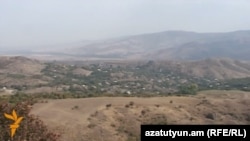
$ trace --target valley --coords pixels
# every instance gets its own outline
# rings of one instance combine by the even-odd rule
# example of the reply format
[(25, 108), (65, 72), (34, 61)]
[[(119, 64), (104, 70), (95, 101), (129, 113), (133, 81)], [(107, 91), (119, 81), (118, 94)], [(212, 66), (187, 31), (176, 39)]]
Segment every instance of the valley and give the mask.
[(104, 96), (154, 96), (180, 94), (194, 94), (199, 91), (204, 90), (211, 90), (215, 89), (220, 90), (250, 90), (248, 81), (250, 78), (250, 64), (246, 62), (228, 59), (209, 59), (197, 61), (112, 61), (81, 61), (69, 62), (65, 61), (43, 62), (36, 60), (23, 57), (7, 57), (5, 64), (2, 58), (2, 67), (0, 70), (0, 87), (6, 89), (10, 90), (14, 93), (20, 96), (25, 95), (29, 95), (35, 97), (54, 98), (78, 98)]
[(61, 141), (73, 140), (74, 141), (101, 140), (106, 141), (111, 140), (132, 141), (136, 141), (140, 140), (140, 124), (249, 124), (250, 84), (250, 67), (249, 62), (230, 59), (226, 58), (222, 59), (208, 59), (196, 61), (158, 61), (154, 60), (146, 61), (141, 60), (127, 61), (112, 60), (92, 61), (43, 61), (19, 56), (13, 57), (5, 56), (0, 58), (0, 88), (0, 103), (18, 104), (28, 101), (32, 104), (27, 107), (32, 107), (30, 114), (38, 117), (50, 131), (59, 135)]

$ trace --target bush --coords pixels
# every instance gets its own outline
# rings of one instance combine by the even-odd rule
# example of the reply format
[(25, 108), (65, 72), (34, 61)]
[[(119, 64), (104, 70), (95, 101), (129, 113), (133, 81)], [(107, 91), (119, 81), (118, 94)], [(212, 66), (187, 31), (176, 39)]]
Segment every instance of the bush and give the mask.
[(131, 100), (129, 103), (130, 106), (133, 106), (134, 104), (133, 100), (132, 102)]
[(127, 108), (131, 107), (127, 104), (124, 106)]
[(213, 114), (212, 113), (209, 113), (205, 114), (205, 117), (209, 119), (214, 120), (215, 118)]
[(112, 104), (106, 104), (106, 108), (108, 108), (112, 106)]
[[(50, 132), (42, 121), (35, 116), (34, 115), (30, 115), (29, 113), (31, 109), (31, 103), (29, 102), (22, 102), (15, 105), (14, 106), (7, 103), (1, 104), (0, 105), (0, 114), (1, 112), (0, 119), (0, 140), (3, 141), (13, 140), (14, 141), (56, 141), (59, 139), (59, 135), (54, 133)], [(18, 117), (23, 117), (23, 119), (20, 124), (20, 127), (18, 128), (17, 129), (13, 139), (10, 139), (10, 130), (9, 126), (14, 122), (10, 120), (5, 118), (3, 114), (6, 113), (10, 114), (14, 108), (15, 112), (16, 111)]]
[(192, 95), (197, 94), (198, 90), (199, 89), (197, 84), (190, 84), (192, 85), (188, 85), (180, 86), (179, 89), (179, 93), (184, 94), (194, 94)]

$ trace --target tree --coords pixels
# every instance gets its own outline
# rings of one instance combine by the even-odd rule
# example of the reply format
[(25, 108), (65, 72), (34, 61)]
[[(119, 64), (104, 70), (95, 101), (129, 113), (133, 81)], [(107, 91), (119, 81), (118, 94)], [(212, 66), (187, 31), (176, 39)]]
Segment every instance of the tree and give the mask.
[(179, 87), (179, 93), (184, 94), (197, 94), (198, 90), (198, 85), (196, 84), (191, 84), (189, 85), (183, 85)]

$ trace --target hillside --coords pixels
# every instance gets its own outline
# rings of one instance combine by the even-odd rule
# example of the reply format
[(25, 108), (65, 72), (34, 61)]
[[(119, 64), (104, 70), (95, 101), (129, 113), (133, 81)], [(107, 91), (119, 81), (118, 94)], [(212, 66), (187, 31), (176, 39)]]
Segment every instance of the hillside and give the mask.
[(233, 80), (229, 82), (233, 85), (231, 89), (248, 89), (248, 86), (241, 84), (250, 77), (250, 63), (245, 61), (241, 61), (229, 59), (208, 59), (196, 61), (94, 61), (85, 62), (81, 61), (66, 63), (68, 62), (43, 62), (23, 57), (0, 57), (0, 87), (6, 87), (20, 92), (33, 94), (36, 93), (61, 93), (59, 94), (72, 93), (74, 98), (76, 96), (81, 97), (89, 95), (104, 94), (141, 94), (153, 94), (169, 94), (178, 92), (181, 86), (186, 86), (194, 83), (198, 85), (203, 89), (209, 89), (213, 86), (214, 89), (224, 89), (228, 87), (228, 83), (223, 81), (228, 81), (231, 79), (242, 79), (246, 78), (246, 80)]
[(44, 65), (40, 62), (38, 60), (30, 59), (25, 57), (19, 56), (12, 56), (14, 57), (6, 56), (1, 56), (0, 59), (0, 73), (18, 74), (29, 75), (35, 75), (40, 74), (40, 72), (44, 67)]
[(49, 100), (48, 103), (43, 103), (35, 104), (32, 111), (32, 114), (38, 115), (49, 127), (55, 131), (59, 131), (63, 134), (62, 139), (64, 141), (70, 140), (74, 141), (83, 140), (81, 141), (98, 140), (108, 141), (112, 140), (129, 141), (127, 140), (134, 141), (139, 140), (140, 128), (140, 124), (250, 124), (250, 109), (248, 108), (250, 103), (250, 93), (237, 91), (206, 91), (194, 96), (186, 96), (180, 97), (176, 96), (147, 98), (132, 98), (118, 97), (116, 98), (108, 97), (77, 99)]
[(250, 58), (247, 54), (249, 54), (250, 52), (250, 47), (249, 49), (250, 41), (250, 32), (248, 31), (239, 31), (237, 32), (226, 33), (216, 34), (207, 34), (208, 36), (206, 38), (195, 40), (176, 46), (172, 48), (163, 49), (159, 51), (152, 54), (151, 53), (152, 57), (156, 55), (158, 59), (163, 59), (170, 58), (168, 59), (195, 60), (207, 58), (229, 58), (245, 60), (249, 60)]
[(250, 66), (249, 62), (245, 62), (229, 59), (224, 59), (226, 58), (222, 59), (208, 59), (196, 61), (183, 61), (185, 62), (180, 61), (180, 62), (176, 64), (175, 68), (178, 68), (182, 73), (192, 75), (198, 77), (206, 77), (211, 78), (224, 79), (239, 78), (250, 77)]
[(128, 59), (165, 60), (169, 59), (174, 60), (196, 60), (208, 58), (227, 58), (245, 60), (250, 60), (249, 54), (250, 52), (250, 31), (239, 31), (223, 33), (201, 33), (181, 31), (166, 31), (164, 32), (154, 33), (131, 36), (124, 37), (105, 40), (95, 41), (90, 42), (84, 45), (75, 46), (70, 49), (70, 44), (67, 49), (63, 50), (53, 51), (53, 53), (45, 52), (53, 56), (57, 56), (62, 59), (64, 57), (92, 59)]
[(85, 40), (73, 43), (67, 43), (44, 47), (37, 49), (21, 51), (19, 50), (11, 50), (7, 52), (2, 52), (3, 55), (7, 54), (14, 55), (18, 54), (44, 60), (83, 60), (81, 59), (90, 60), (122, 60), (127, 59), (131, 60), (135, 59), (144, 60), (197, 60), (209, 58), (229, 58), (239, 60), (250, 60), (249, 54), (250, 52), (250, 30), (239, 31), (218, 33), (202, 33), (182, 31), (168, 31), (153, 33), (121, 37), (100, 40), (86, 41)]
[[(250, 64), (248, 61), (244, 61), (234, 60), (227, 58), (208, 58), (210, 59), (206, 59), (191, 61), (190, 60), (184, 61), (171, 61), (173, 60), (167, 61), (151, 61), (145, 62), (138, 66), (142, 66), (144, 69), (148, 69), (152, 71), (163, 70), (169, 70), (176, 73), (183, 74), (194, 77), (206, 78), (221, 79), (242, 78), (246, 77), (250, 77)], [(139, 64), (138, 62), (137, 65)]]
[(39, 60), (30, 59), (25, 57), (19, 56), (1, 56), (0, 59), (0, 79), (1, 77), (0, 85), (3, 86), (15, 86), (32, 85), (43, 84), (48, 83), (42, 79), (41, 78), (43, 77), (39, 77), (42, 75), (41, 71), (45, 66), (43, 63), (38, 61)]

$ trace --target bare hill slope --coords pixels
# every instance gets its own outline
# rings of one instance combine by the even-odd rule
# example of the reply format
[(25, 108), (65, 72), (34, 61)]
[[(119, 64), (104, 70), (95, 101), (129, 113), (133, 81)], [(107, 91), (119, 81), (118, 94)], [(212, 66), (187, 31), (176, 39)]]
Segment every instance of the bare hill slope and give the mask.
[[(1, 56), (0, 59), (0, 76), (1, 82), (0, 80), (0, 85), (9, 86), (13, 85), (17, 86), (28, 85), (33, 85), (47, 83), (43, 80), (38, 78), (42, 75), (41, 71), (45, 66), (45, 65), (37, 60), (31, 59), (25, 57), (17, 56)], [(40, 76), (36, 78), (34, 76)]]
[(5, 56), (1, 56), (0, 59), (0, 73), (20, 74), (27, 75), (33, 75), (40, 74), (40, 71), (43, 69), (44, 65), (40, 62), (37, 60), (29, 59), (25, 57), (17, 56), (13, 57)]
[(161, 69), (161, 68), (170, 70), (176, 73), (178, 72), (196, 77), (207, 77), (217, 79), (224, 79), (239, 78), (250, 77), (250, 63), (245, 61), (231, 60), (233, 59), (224, 58), (218, 59), (212, 58), (207, 59), (194, 61), (150, 61), (145, 65), (143, 65), (147, 67), (145, 68), (151, 69), (156, 71)]
[(181, 63), (180, 68), (183, 73), (189, 74), (200, 77), (209, 77), (213, 78), (222, 79), (239, 78), (250, 77), (250, 64), (247, 62), (243, 62), (235, 60), (227, 59), (207, 59), (205, 60), (195, 61), (191, 62), (187, 62)]
[(138, 140), (140, 131), (140, 124), (219, 124), (250, 124), (250, 93), (237, 91), (206, 91), (208, 92), (203, 92), (195, 96), (186, 96), (180, 97), (176, 96), (166, 97), (142, 98), (130, 98), (118, 97), (114, 98), (108, 97), (93, 98), (77, 99), (51, 100), (47, 103), (35, 104), (31, 113), (37, 115), (52, 129), (54, 129), (62, 132), (63, 134), (62, 140), (70, 140), (75, 141), (80, 140), (87, 141), (91, 140), (95, 141), (100, 140), (106, 141), (115, 140), (119, 140), (123, 141), (130, 140)]

